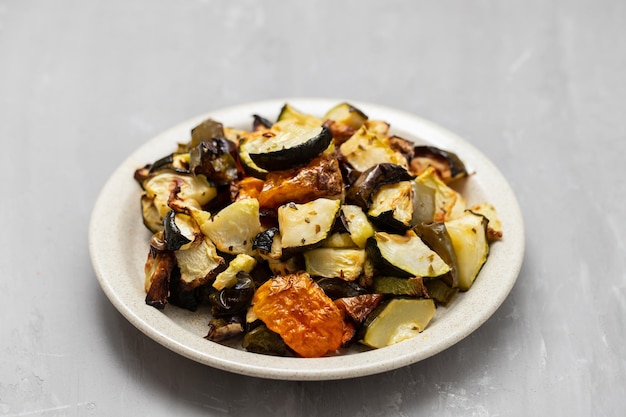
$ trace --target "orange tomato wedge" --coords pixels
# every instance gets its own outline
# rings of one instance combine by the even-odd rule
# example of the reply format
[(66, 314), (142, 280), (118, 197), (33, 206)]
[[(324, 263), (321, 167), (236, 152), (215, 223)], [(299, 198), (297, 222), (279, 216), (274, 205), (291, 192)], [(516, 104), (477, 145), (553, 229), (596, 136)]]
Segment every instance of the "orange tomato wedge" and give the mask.
[(344, 335), (344, 325), (343, 314), (335, 304), (311, 278), (305, 271), (294, 274), (276, 276), (265, 283), (257, 289), (253, 298), (253, 310), (257, 317), (265, 323), (268, 328), (280, 335), (288, 346), (299, 355), (303, 357), (319, 357), (337, 350), (341, 347)]

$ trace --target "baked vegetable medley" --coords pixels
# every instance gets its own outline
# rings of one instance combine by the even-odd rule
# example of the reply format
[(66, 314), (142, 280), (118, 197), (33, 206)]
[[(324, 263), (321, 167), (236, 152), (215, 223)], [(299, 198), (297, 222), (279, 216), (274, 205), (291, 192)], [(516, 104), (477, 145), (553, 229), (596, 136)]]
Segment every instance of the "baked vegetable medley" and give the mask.
[(339, 103), (322, 116), (307, 114), (287, 103), (281, 108), (275, 123), (259, 115), (252, 115), (250, 130), (235, 129), (210, 118), (196, 126), (173, 153), (136, 170), (134, 176), (142, 191), (140, 200), (143, 222), (152, 234), (145, 264), (146, 304), (161, 310), (168, 304), (194, 311), (209, 311), (206, 339), (220, 343), (239, 343), (248, 351), (270, 355), (316, 357), (340, 354), (342, 348), (357, 343), (366, 348), (380, 348), (414, 337), (428, 326), (438, 308), (444, 308), (458, 292), (469, 290), (488, 257), (491, 242), (502, 237), (501, 223), (494, 207), (487, 202), (470, 206), (459, 190), (462, 177), (472, 180), (461, 158), (451, 150), (418, 144), (391, 133), (389, 122), (370, 118), (349, 103)]

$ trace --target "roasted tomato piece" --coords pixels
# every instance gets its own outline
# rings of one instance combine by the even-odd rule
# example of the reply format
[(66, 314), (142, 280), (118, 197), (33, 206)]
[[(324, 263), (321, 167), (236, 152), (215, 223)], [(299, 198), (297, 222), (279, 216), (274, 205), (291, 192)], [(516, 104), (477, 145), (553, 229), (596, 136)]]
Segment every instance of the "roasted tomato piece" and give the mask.
[(253, 310), (257, 317), (264, 322), (269, 329), (279, 334), (288, 346), (302, 357), (319, 357), (332, 352), (340, 348), (343, 342), (345, 329), (343, 314), (335, 304), (311, 278), (307, 273), (301, 272), (294, 274), (277, 276), (263, 284), (256, 292), (253, 298)]

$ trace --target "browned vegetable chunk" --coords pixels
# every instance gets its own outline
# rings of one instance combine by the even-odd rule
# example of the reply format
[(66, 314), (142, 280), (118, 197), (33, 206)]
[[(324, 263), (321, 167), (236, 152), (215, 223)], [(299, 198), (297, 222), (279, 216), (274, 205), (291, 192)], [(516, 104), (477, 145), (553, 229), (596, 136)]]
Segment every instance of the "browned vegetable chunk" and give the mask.
[(261, 207), (273, 208), (289, 202), (304, 203), (322, 197), (330, 198), (340, 196), (343, 190), (343, 180), (337, 159), (333, 155), (322, 154), (306, 166), (292, 170), (278, 171), (268, 173), (264, 186), (258, 198)]
[(301, 272), (294, 274), (277, 276), (263, 284), (256, 292), (253, 298), (253, 310), (257, 317), (264, 322), (269, 329), (279, 334), (288, 346), (302, 357), (319, 357), (335, 351), (340, 348), (344, 340), (345, 327), (342, 313), (336, 305), (310, 277), (307, 273)]

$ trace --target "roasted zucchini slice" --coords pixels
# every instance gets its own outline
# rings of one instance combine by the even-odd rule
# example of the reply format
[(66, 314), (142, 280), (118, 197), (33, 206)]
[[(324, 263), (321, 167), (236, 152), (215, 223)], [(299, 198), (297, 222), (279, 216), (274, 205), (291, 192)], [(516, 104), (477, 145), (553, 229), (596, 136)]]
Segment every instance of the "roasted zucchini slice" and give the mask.
[(396, 298), (378, 307), (364, 323), (365, 329), (365, 333), (361, 341), (365, 345), (375, 348), (380, 348), (394, 344), (414, 337), (425, 329), (433, 317), (435, 312), (435, 305), (433, 300), (429, 299), (402, 299)]
[(369, 118), (362, 111), (346, 102), (342, 102), (327, 111), (323, 118), (325, 121), (329, 120), (346, 125), (355, 130), (359, 129), (365, 122)]
[(304, 113), (299, 110), (295, 108), (289, 103), (285, 103), (285, 105), (281, 109), (279, 114), (277, 118), (277, 123), (286, 121), (295, 122), (302, 125), (316, 126), (320, 126), (322, 124), (322, 120), (312, 115)]
[(383, 274), (400, 277), (436, 277), (447, 273), (450, 268), (437, 253), (432, 250), (411, 230), (404, 235), (400, 235), (383, 232), (376, 232), (367, 242), (366, 248), (368, 255), (372, 260), (377, 270)]
[(304, 125), (287, 119), (287, 121), (275, 123), (270, 130), (251, 135), (246, 141), (246, 150), (253, 163), (264, 170), (273, 171), (283, 170), (307, 164), (329, 147), (332, 140), (332, 135), (329, 129), (320, 125)]
[(456, 255), (458, 266), (458, 274), (459, 288), (462, 292), (468, 290), (472, 285), (489, 254), (489, 245), (487, 235), (487, 230), (488, 220), (483, 216), (468, 210), (460, 217), (444, 223), (451, 240)]
[(278, 208), (278, 220), (280, 233), (282, 242), (283, 252), (289, 252), (293, 253), (303, 251), (319, 244), (330, 235), (334, 224), (340, 209), (340, 200), (333, 200), (324, 198), (320, 198), (310, 202), (302, 204), (289, 203)]
[(318, 277), (340, 278), (347, 281), (355, 281), (362, 273), (365, 260), (365, 250), (357, 249), (321, 248), (317, 248), (303, 253), (305, 261), (306, 269), (310, 276)]
[(252, 246), (255, 238), (261, 230), (261, 226), (259, 216), (259, 203), (257, 199), (252, 198), (239, 200), (225, 207), (209, 220), (200, 226), (203, 233), (208, 236), (218, 249), (223, 252), (231, 254), (238, 254), (243, 253), (251, 255), (254, 253)]

